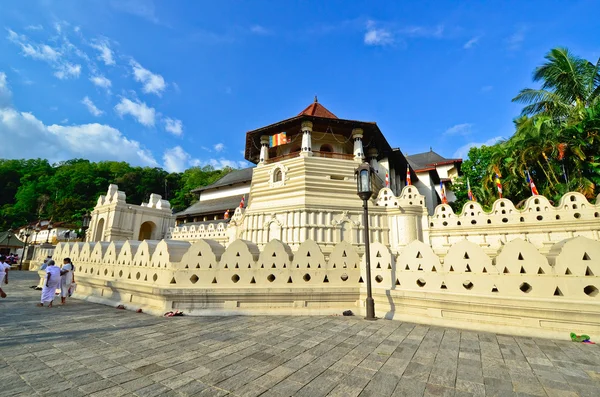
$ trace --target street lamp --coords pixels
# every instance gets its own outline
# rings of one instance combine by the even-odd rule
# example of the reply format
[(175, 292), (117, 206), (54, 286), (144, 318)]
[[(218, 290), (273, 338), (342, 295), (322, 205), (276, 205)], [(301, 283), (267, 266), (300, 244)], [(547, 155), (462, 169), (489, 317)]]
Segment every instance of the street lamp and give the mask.
[(28, 240), (31, 235), (33, 231), (31, 227), (29, 225), (24, 229), (22, 229), (20, 233), (21, 237), (21, 240), (24, 236), (25, 237), (24, 246), (21, 256), (19, 266), (18, 265), (19, 270), (22, 270), (22, 267), (23, 259), (27, 250)]
[(366, 265), (366, 278), (367, 288), (366, 311), (366, 320), (376, 320), (374, 305), (374, 301), (372, 296), (371, 281), (370, 254), (369, 228), (368, 207), (368, 201), (371, 197), (373, 193), (372, 189), (371, 176), (373, 172), (371, 166), (365, 162), (358, 167), (355, 172), (357, 176), (357, 194), (363, 201), (363, 214), (364, 234)]
[(47, 237), (45, 244), (47, 244), (49, 243), (49, 239), (51, 231), (53, 228), (53, 226), (52, 221), (49, 221), (47, 227), (48, 232)]
[(8, 229), (7, 234), (7, 242), (6, 246), (8, 249), (8, 255), (10, 255), (10, 241), (13, 236), (13, 231), (12, 229)]
[(86, 211), (82, 218), (82, 227), (83, 239), (82, 239), (85, 243), (86, 239), (86, 233), (89, 227), (91, 218), (89, 211)]

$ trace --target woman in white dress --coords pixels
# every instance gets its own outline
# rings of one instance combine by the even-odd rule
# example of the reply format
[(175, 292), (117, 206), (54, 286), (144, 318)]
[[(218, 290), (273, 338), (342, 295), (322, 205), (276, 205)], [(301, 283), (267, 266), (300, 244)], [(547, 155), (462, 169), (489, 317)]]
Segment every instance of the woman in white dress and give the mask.
[(56, 293), (56, 289), (60, 288), (61, 278), (61, 269), (55, 266), (55, 260), (49, 260), (47, 264), (46, 271), (46, 275), (44, 279), (44, 284), (42, 290), (41, 298), (41, 302), (36, 306), (42, 307), (46, 303), (48, 303), (48, 307), (52, 307), (52, 304)]
[(61, 305), (64, 305), (66, 303), (66, 299), (69, 295), (69, 291), (74, 281), (74, 266), (69, 258), (65, 258), (63, 262), (61, 273)]

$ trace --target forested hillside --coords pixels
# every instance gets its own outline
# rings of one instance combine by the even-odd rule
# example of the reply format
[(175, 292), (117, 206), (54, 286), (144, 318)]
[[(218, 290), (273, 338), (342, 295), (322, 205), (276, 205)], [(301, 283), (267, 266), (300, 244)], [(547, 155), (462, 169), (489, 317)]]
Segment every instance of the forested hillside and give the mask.
[(0, 160), (0, 230), (17, 227), (34, 220), (51, 218), (55, 221), (66, 221), (80, 224), (82, 215), (86, 210), (90, 210), (95, 206), (98, 196), (106, 193), (109, 184), (113, 183), (118, 185), (120, 190), (126, 192), (128, 202), (138, 204), (148, 200), (150, 193), (157, 193), (170, 201), (175, 211), (183, 210), (195, 200), (195, 196), (189, 193), (193, 188), (210, 184), (232, 170), (230, 168), (216, 170), (210, 166), (191, 168), (182, 173), (169, 173), (160, 168), (134, 167), (125, 162), (116, 162), (110, 161), (94, 163), (83, 159), (76, 159), (54, 164), (42, 159), (31, 160)]

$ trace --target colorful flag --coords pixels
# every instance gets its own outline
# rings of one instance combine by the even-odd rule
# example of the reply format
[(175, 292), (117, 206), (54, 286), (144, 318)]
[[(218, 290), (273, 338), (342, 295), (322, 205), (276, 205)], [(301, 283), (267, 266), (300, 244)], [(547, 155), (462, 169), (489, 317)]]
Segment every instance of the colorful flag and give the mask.
[(468, 196), (469, 200), (472, 201), (476, 202), (476, 199), (472, 192), (470, 185), (470, 182), (468, 178), (467, 178)]
[(388, 186), (389, 188), (389, 174), (386, 172), (385, 183), (387, 188)]
[(448, 203), (447, 199), (444, 185), (442, 181), (440, 181), (440, 185), (442, 201), (442, 204), (448, 204)]
[(406, 180), (406, 184), (407, 186), (412, 185), (411, 179), (410, 168), (410, 167), (407, 163), (407, 169)]
[(539, 195), (539, 194), (535, 185), (532, 179), (528, 170), (526, 170), (526, 175), (527, 181), (531, 189), (531, 191), (532, 195)]
[(269, 137), (270, 148), (271, 147), (273, 147), (289, 143), (289, 140), (287, 139), (286, 132), (283, 132)]
[(243, 208), (244, 208), (245, 204), (245, 196), (242, 196), (241, 203), (240, 201), (240, 206), (238, 207)]
[(500, 177), (496, 172), (495, 177), (495, 182), (498, 190), (499, 198), (502, 198), (502, 186), (500, 178)]

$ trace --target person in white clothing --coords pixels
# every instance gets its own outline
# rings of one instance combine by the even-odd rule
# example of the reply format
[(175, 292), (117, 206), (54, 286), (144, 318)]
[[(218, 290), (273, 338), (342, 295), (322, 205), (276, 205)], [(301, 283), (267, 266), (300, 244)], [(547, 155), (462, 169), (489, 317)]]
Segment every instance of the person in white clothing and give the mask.
[(6, 264), (6, 257), (4, 256), (0, 256), (0, 297), (2, 298), (6, 298), (7, 294), (3, 291), (2, 286), (8, 284), (8, 272), (11, 267), (7, 262)]
[(61, 278), (61, 269), (56, 266), (54, 260), (49, 260), (47, 264), (46, 271), (43, 288), (42, 287), (41, 302), (36, 306), (43, 307), (45, 303), (48, 303), (48, 307), (52, 307), (53, 301), (56, 293), (56, 289), (60, 288)]
[(74, 281), (74, 266), (69, 258), (65, 258), (63, 261), (63, 264), (61, 272), (61, 305), (64, 305), (66, 303), (66, 299), (69, 295), (70, 288), (71, 288)]

